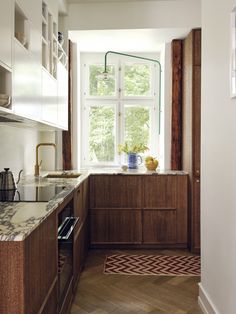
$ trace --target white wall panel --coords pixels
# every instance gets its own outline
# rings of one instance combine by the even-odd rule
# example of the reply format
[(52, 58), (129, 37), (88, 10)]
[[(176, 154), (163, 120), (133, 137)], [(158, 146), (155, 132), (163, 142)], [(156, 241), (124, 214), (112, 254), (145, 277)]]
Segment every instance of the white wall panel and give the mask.
[(160, 28), (199, 27), (201, 22), (201, 2), (197, 0), (171, 0), (169, 1), (151, 1), (125, 2), (114, 2), (92, 3), (70, 4), (68, 12), (69, 14), (69, 30), (83, 30), (88, 29), (92, 30), (99, 29), (125, 29)]
[(236, 286), (236, 274), (235, 270), (236, 260), (236, 169), (235, 165), (236, 155), (235, 139), (236, 135), (236, 99), (230, 99), (230, 13), (236, 5), (234, 0), (215, 1), (211, 0), (203, 0), (202, 5), (202, 109), (201, 150), (202, 154), (201, 159), (201, 243), (202, 265), (201, 290), (208, 302), (214, 308), (213, 312), (225, 314), (235, 314), (236, 308), (236, 300), (235, 296)]

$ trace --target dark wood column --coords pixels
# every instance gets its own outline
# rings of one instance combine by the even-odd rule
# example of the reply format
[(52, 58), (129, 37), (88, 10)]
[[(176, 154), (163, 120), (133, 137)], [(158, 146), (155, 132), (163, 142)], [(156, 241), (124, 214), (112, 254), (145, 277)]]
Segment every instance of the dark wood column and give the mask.
[(62, 134), (62, 152), (63, 168), (64, 170), (68, 170), (72, 169), (72, 43), (69, 39), (68, 60), (68, 131), (63, 131)]
[(182, 159), (181, 155), (182, 147), (182, 81), (183, 77), (182, 68), (183, 40), (173, 40), (172, 43), (172, 124), (171, 147), (171, 170), (182, 170)]

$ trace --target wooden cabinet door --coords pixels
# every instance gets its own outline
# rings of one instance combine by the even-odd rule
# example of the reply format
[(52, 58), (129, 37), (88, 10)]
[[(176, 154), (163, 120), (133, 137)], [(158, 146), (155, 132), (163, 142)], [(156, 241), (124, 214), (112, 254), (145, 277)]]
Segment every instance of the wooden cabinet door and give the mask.
[(42, 312), (39, 313), (43, 314), (53, 314), (57, 313), (57, 295), (58, 291), (57, 286), (57, 282), (55, 282), (55, 285), (54, 285), (46, 303), (44, 307), (43, 308)]
[(143, 178), (144, 186), (144, 197), (143, 220), (143, 244), (173, 244), (187, 246), (188, 235), (187, 231), (187, 184), (188, 176), (182, 176), (164, 175), (162, 176), (148, 176)]
[(146, 208), (156, 208), (171, 209), (176, 208), (176, 184), (177, 176), (165, 175), (161, 175), (163, 176), (148, 176), (144, 177), (144, 187), (143, 185), (144, 193), (144, 202), (143, 207)]
[(95, 175), (90, 177), (90, 193), (91, 197), (90, 202), (90, 208), (141, 208), (142, 200), (142, 176), (122, 175)]
[(192, 207), (191, 224), (192, 228), (191, 229), (191, 245), (192, 251), (196, 252), (200, 252), (200, 178), (194, 178), (192, 184), (193, 193), (192, 194)]
[(79, 222), (76, 227), (76, 231), (82, 223), (84, 219), (84, 215), (83, 200), (83, 184), (80, 184), (80, 185), (76, 190), (74, 194), (74, 215), (75, 217), (79, 217)]
[(83, 249), (84, 243), (83, 226), (80, 226), (80, 228), (76, 235), (74, 236), (73, 255), (73, 289), (75, 289), (82, 269), (83, 261)]
[(85, 219), (86, 219), (88, 215), (89, 203), (89, 179), (87, 178), (83, 183), (83, 201), (84, 215)]
[(73, 256), (73, 288), (75, 291), (79, 278), (80, 274), (84, 266), (84, 265), (88, 250), (88, 236), (89, 238), (88, 231), (88, 219), (86, 219), (82, 225), (81, 224), (80, 228), (74, 237)]
[(90, 211), (90, 218), (91, 244), (107, 244), (111, 243), (116, 244), (132, 244), (141, 243), (142, 239), (141, 211), (141, 209), (118, 209), (109, 208), (105, 209), (95, 209)]
[[(25, 299), (26, 303), (25, 306), (26, 311), (24, 312), (31, 314), (38, 313), (42, 305), (49, 297), (48, 295), (55, 284), (55, 280), (57, 279), (57, 227), (56, 210), (50, 216), (41, 223), (39, 227), (34, 230), (25, 240), (25, 268), (26, 272), (24, 277), (25, 281)], [(50, 303), (54, 301), (55, 303), (50, 305), (50, 308), (56, 307), (57, 301), (57, 295)]]
[(183, 116), (183, 134), (182, 153), (183, 169), (189, 173), (190, 185), (189, 193), (190, 191), (189, 206), (191, 219), (189, 220), (190, 224), (191, 237), (190, 238), (190, 246), (192, 251), (196, 253), (200, 252), (200, 176), (201, 168), (200, 161), (201, 151), (200, 153), (201, 145), (201, 29), (193, 29), (188, 35), (184, 41), (184, 47), (183, 62), (184, 66), (183, 81), (183, 106), (182, 110)]
[(145, 209), (143, 213), (143, 243), (148, 244), (172, 244), (176, 243), (176, 210), (167, 210), (149, 209)]

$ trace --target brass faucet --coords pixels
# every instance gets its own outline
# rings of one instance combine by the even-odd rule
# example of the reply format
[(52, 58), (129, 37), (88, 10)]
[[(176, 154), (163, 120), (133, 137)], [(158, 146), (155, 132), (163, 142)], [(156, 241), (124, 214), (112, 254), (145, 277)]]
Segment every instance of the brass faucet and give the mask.
[(35, 171), (34, 175), (37, 176), (39, 176), (39, 169), (42, 162), (42, 159), (40, 163), (38, 161), (38, 157), (39, 147), (42, 146), (53, 146), (56, 150), (56, 144), (52, 143), (39, 143), (38, 145), (37, 143), (36, 150), (36, 160)]

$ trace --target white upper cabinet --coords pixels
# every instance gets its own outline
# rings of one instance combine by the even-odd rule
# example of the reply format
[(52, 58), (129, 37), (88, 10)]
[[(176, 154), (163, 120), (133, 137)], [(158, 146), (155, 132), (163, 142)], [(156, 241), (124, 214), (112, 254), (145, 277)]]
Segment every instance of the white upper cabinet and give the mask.
[(58, 112), (57, 91), (57, 81), (53, 78), (51, 76), (47, 70), (43, 69), (42, 70), (42, 98), (43, 102), (42, 106), (42, 110), (43, 116), (42, 114), (42, 119), (47, 122), (56, 125), (58, 124)]
[(11, 68), (12, 64), (12, 44), (13, 22), (13, 1), (11, 0), (0, 0), (0, 36), (1, 40), (0, 49), (0, 62), (3, 66), (5, 65)]
[(39, 121), (41, 120), (41, 69), (38, 64), (33, 54), (32, 54), (22, 45), (18, 41), (14, 41), (14, 52), (13, 75), (13, 84), (12, 93), (13, 109), (16, 114), (20, 115)]
[(63, 129), (67, 129), (68, 127), (68, 72), (65, 66), (60, 62), (58, 64), (58, 123)]
[[(41, 24), (39, 14), (36, 14), (41, 8), (37, 1), (28, 1), (18, 0), (14, 2), (14, 26), (13, 49), (13, 80), (12, 93), (13, 111), (19, 115), (39, 121), (41, 120), (41, 46), (40, 42), (41, 34)], [(34, 11), (30, 6), (30, 2), (34, 2)]]
[(0, 112), (6, 111), (9, 113), (28, 118), (55, 127), (63, 129), (67, 129), (68, 101), (68, 83), (67, 56), (61, 45), (58, 44), (58, 0), (0, 0), (0, 37), (1, 41), (0, 50), (0, 94), (5, 94), (10, 101), (0, 105)]

